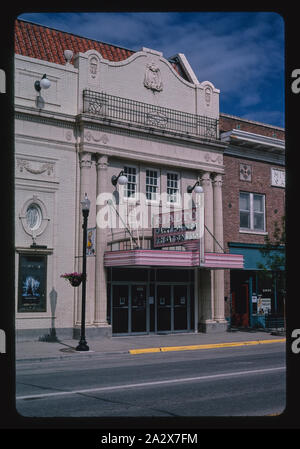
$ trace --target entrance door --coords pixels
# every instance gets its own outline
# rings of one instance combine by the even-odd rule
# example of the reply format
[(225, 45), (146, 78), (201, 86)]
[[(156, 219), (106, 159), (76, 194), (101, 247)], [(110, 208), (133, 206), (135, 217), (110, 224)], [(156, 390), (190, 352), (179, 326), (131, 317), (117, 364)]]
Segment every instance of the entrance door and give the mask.
[(146, 285), (132, 285), (131, 288), (131, 332), (146, 332)]
[(247, 283), (243, 283), (236, 287), (235, 291), (232, 292), (232, 314), (233, 324), (237, 326), (245, 327), (249, 326), (249, 287)]
[(112, 315), (113, 319), (112, 320), (112, 333), (128, 333), (129, 314), (128, 313), (129, 308), (128, 303), (128, 297), (129, 299), (128, 290), (129, 285), (113, 285), (113, 302), (112, 307), (113, 305)]
[(187, 303), (188, 299), (187, 298), (187, 285), (175, 285), (174, 288), (174, 330), (186, 330), (188, 326), (187, 315), (187, 309), (188, 311)]
[(171, 285), (157, 285), (157, 331), (171, 331)]

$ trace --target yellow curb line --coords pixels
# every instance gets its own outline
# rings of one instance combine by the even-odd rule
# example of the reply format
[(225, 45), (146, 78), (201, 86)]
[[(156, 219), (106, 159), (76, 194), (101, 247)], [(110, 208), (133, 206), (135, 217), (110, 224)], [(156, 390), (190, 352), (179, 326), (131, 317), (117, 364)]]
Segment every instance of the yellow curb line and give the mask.
[(214, 348), (229, 347), (234, 347), (246, 345), (268, 344), (271, 343), (285, 342), (286, 341), (285, 337), (280, 339), (273, 339), (265, 340), (249, 341), (239, 342), (219, 343), (214, 344), (196, 345), (182, 346), (170, 347), (161, 347), (153, 348), (139, 349), (135, 349), (129, 350), (130, 355), (131, 354), (154, 353), (158, 352), (179, 351), (187, 350), (208, 349)]

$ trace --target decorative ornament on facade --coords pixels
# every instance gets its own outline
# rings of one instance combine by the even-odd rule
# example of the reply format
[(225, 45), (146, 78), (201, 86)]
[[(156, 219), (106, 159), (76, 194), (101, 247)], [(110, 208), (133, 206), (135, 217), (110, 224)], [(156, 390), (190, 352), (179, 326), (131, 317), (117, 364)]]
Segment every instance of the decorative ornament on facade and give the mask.
[(161, 75), (159, 67), (153, 62), (146, 64), (146, 68), (144, 80), (144, 86), (149, 89), (153, 91), (157, 91), (159, 92), (163, 90), (163, 84), (161, 79)]
[(206, 106), (210, 106), (211, 100), (212, 91), (210, 87), (206, 87), (205, 90), (205, 98)]
[(278, 169), (272, 168), (271, 171), (271, 185), (274, 186), (281, 187), (285, 187), (285, 171)]
[(52, 173), (53, 175), (54, 167), (54, 163), (49, 162), (43, 163), (37, 168), (31, 165), (35, 162), (22, 159), (17, 159), (17, 165), (21, 173), (25, 170), (30, 173), (35, 175), (42, 174), (46, 172), (49, 177)]
[(96, 101), (90, 101), (88, 107), (88, 112), (92, 114), (101, 115), (103, 116), (106, 115), (106, 104), (105, 102), (101, 102), (94, 100)]
[(151, 113), (147, 113), (146, 116), (146, 124), (156, 126), (162, 128), (166, 127), (166, 126), (168, 122), (168, 118), (163, 114), (159, 112), (155, 112)]
[(240, 180), (244, 181), (248, 181), (251, 182), (251, 166), (249, 165), (244, 164), (240, 164)]
[(220, 155), (214, 155), (214, 156), (210, 153), (205, 153), (204, 158), (207, 162), (209, 162), (221, 164), (222, 162), (222, 156)]
[(35, 241), (36, 237), (42, 234), (45, 230), (50, 219), (47, 212), (46, 207), (43, 201), (35, 194), (24, 203), (19, 215), (19, 218), (25, 232), (32, 237), (33, 241)]
[(71, 141), (72, 139), (72, 134), (73, 134), (71, 130), (67, 130), (65, 135), (66, 139), (66, 140)]
[(92, 57), (90, 60), (90, 74), (92, 78), (96, 78), (98, 69), (98, 61), (96, 57)]
[(92, 133), (89, 130), (84, 132), (84, 139), (88, 142), (94, 141), (95, 142), (101, 142), (105, 144), (107, 144), (109, 140), (108, 136), (105, 134), (100, 134)]

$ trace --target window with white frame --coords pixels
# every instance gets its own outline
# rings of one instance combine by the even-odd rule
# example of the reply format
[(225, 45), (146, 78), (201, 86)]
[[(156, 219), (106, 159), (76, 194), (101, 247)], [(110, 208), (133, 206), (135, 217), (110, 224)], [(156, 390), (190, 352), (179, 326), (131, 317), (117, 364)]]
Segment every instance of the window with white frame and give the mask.
[(127, 178), (128, 182), (127, 183), (124, 187), (124, 197), (127, 198), (131, 198), (136, 199), (137, 195), (137, 168), (135, 167), (129, 166), (125, 166), (124, 169), (124, 173)]
[(170, 203), (178, 203), (179, 199), (179, 173), (169, 172), (167, 174), (167, 201)]
[(240, 192), (239, 202), (240, 218), (240, 230), (259, 231), (265, 231), (265, 195), (247, 192)]
[(159, 182), (158, 171), (156, 170), (150, 169), (146, 169), (146, 198), (147, 200), (156, 201), (158, 200), (159, 186)]

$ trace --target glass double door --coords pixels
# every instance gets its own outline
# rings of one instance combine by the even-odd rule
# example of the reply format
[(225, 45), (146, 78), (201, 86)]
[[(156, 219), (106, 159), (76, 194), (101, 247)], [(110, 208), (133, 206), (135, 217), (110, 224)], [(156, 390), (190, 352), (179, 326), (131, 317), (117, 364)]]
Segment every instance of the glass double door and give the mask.
[(180, 284), (156, 284), (153, 292), (146, 284), (114, 284), (112, 287), (112, 330), (113, 334), (124, 334), (156, 332), (168, 332), (190, 330), (190, 309), (189, 286)]
[(189, 304), (189, 294), (187, 285), (169, 285), (159, 284), (156, 286), (157, 312), (157, 331), (162, 332), (186, 330), (190, 329), (189, 314), (190, 309)]
[(122, 334), (147, 332), (147, 316), (146, 285), (127, 285), (117, 284), (113, 286), (112, 309), (112, 332)]

